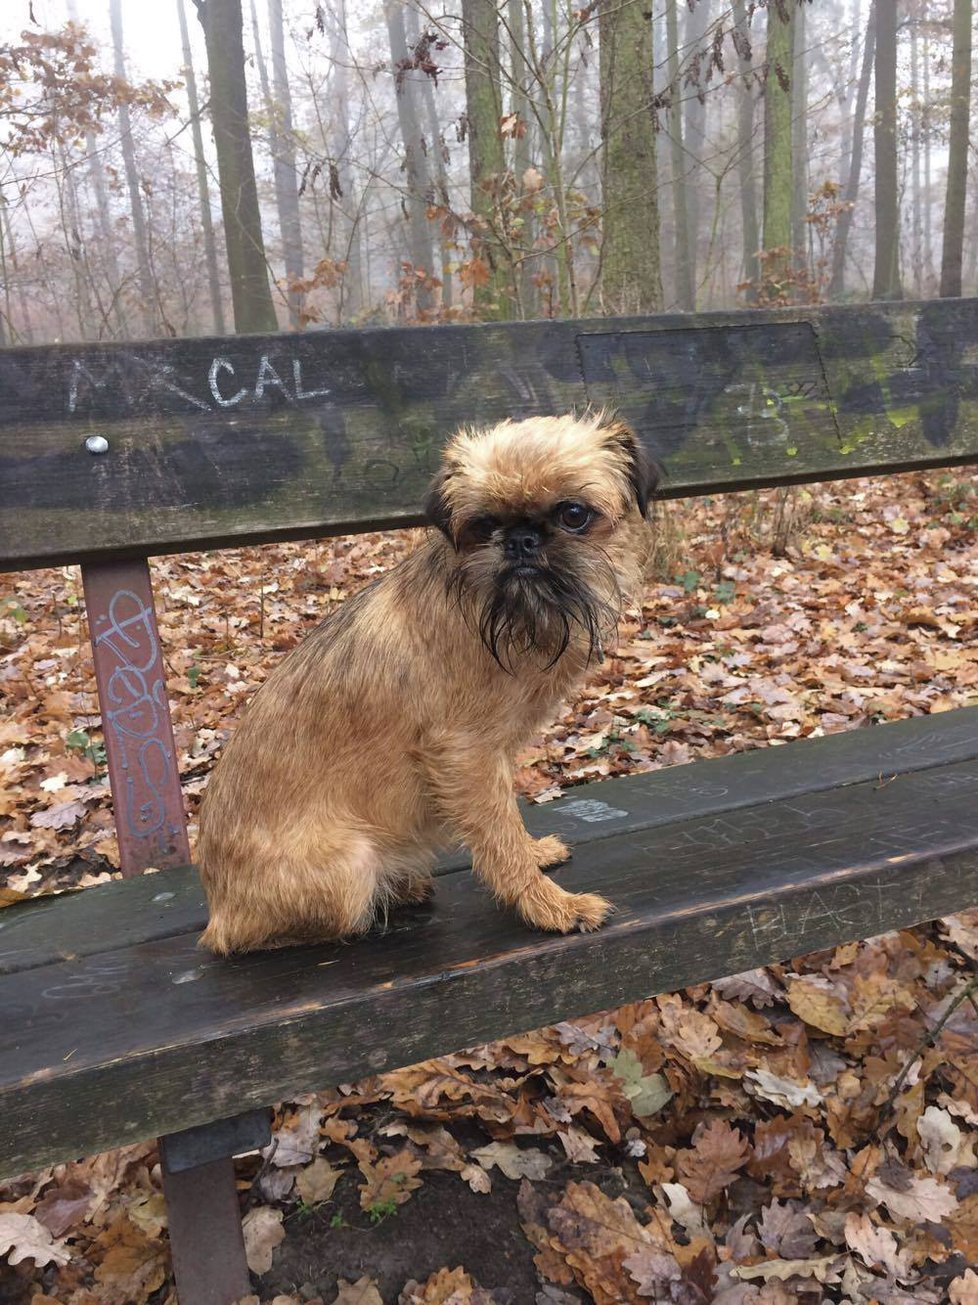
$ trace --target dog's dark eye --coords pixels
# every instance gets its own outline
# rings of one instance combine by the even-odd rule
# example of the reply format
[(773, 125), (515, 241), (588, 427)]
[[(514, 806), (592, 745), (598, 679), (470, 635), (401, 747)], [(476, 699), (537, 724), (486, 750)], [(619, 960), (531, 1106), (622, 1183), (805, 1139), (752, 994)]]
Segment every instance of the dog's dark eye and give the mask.
[(556, 512), (557, 523), (564, 529), (571, 532), (582, 532), (590, 523), (594, 514), (590, 508), (578, 502), (567, 502), (560, 505)]
[(468, 523), (464, 532), (466, 539), (473, 544), (480, 544), (487, 543), (498, 528), (500, 523), (496, 517), (486, 516), (477, 518)]

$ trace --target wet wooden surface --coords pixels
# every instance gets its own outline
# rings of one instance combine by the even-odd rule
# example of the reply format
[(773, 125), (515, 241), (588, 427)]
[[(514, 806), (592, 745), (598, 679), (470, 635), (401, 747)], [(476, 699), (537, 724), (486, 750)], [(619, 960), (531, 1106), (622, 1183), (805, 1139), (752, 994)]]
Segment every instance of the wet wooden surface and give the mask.
[[(666, 495), (839, 477), (866, 471), (978, 461), (978, 299), (646, 318), (385, 329), (1, 350), (0, 355), (0, 566), (5, 569), (417, 523), (424, 490), (448, 435), (459, 425), (564, 411), (583, 404), (615, 404), (666, 467)], [(108, 451), (92, 455), (84, 446), (89, 436), (103, 436)]]
[[(682, 766), (568, 789), (558, 802), (523, 807), (526, 824), (535, 837), (556, 833), (575, 846), (623, 834), (633, 834), (695, 816), (702, 817), (869, 780), (886, 781), (895, 775), (978, 758), (978, 707), (919, 718), (697, 762), (694, 770)], [(106, 949), (105, 931), (110, 920), (112, 945), (117, 948), (203, 929), (207, 917), (204, 894), (193, 866), (57, 896), (38, 898), (0, 913), (0, 975), (45, 966), (62, 959), (92, 955)], [(444, 857), (438, 871), (447, 873), (468, 867), (464, 852)]]
[[(196, 929), (137, 941), (111, 890), (87, 890), (82, 899), (100, 948), (83, 956), (15, 969), (0, 980), (0, 1119), (0, 1175), (170, 1131), (492, 1038), (931, 918), (978, 902), (978, 759), (940, 761), (934, 741), (916, 748), (905, 730), (895, 749), (912, 758), (932, 747), (935, 762), (920, 769), (881, 766), (881, 774), (808, 793), (791, 791), (738, 804), (734, 768), (763, 754), (729, 758), (728, 801), (697, 815), (682, 812), (577, 844), (575, 859), (557, 875), (568, 888), (601, 890), (619, 907), (608, 926), (594, 934), (559, 937), (531, 932), (497, 909), (466, 873), (444, 875), (431, 906), (394, 914), (385, 933), (351, 944), (288, 949), (225, 961), (196, 949)], [(826, 740), (826, 746), (864, 737), (878, 744), (892, 727)], [(170, 871), (122, 886), (128, 894), (147, 883), (159, 893)], [(573, 792), (581, 800), (604, 801), (610, 783)], [(0, 932), (17, 945), (17, 919), (31, 910), (4, 911), (14, 930)], [(857, 778), (852, 756), (841, 769)]]

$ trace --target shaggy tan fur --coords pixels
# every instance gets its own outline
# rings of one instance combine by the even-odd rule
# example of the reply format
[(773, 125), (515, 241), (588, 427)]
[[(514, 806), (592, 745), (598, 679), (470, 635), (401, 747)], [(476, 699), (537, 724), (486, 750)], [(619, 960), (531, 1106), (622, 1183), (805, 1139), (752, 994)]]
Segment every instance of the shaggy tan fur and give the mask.
[(438, 849), (462, 843), (470, 850), (475, 872), (498, 899), (535, 927), (562, 932), (599, 927), (611, 905), (595, 893), (569, 894), (541, 871), (570, 856), (559, 838), (531, 839), (520, 818), (513, 791), (514, 756), (548, 718), (613, 632), (622, 605), (638, 588), (651, 541), (644, 511), (653, 479), (634, 437), (623, 424), (598, 416), (541, 418), (460, 433), (450, 442), (428, 506), (437, 527), (415, 553), (324, 621), (273, 673), (254, 700), (216, 767), (203, 799), (197, 855), (211, 913), (201, 943), (221, 954), (290, 941), (356, 936), (393, 903), (422, 901), (432, 889), (431, 869)]

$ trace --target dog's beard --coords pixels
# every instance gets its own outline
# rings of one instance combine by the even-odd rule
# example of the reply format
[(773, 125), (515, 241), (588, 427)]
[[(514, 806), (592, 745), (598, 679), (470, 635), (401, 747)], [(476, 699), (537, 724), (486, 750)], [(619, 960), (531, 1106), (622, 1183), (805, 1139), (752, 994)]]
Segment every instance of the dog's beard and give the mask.
[(504, 670), (514, 673), (516, 661), (530, 657), (541, 659), (545, 670), (553, 669), (572, 645), (583, 652), (585, 664), (601, 654), (603, 645), (616, 628), (621, 606), (621, 593), (613, 567), (605, 557), (595, 554), (570, 560), (562, 558), (556, 567), (548, 559), (535, 566), (505, 564), (491, 545), (460, 558), (449, 579), (448, 590), (463, 609), (487, 651)]

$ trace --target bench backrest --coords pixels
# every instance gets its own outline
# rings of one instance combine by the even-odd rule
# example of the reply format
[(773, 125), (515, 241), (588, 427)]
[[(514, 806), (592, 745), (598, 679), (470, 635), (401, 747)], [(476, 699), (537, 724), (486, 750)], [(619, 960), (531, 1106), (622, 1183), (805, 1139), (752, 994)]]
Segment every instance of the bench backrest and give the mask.
[(444, 442), (455, 427), (564, 411), (583, 404), (615, 406), (666, 468), (665, 494), (673, 496), (978, 461), (978, 299), (750, 313), (354, 331), (121, 344), (60, 346), (0, 351), (0, 571), (81, 561), (123, 870), (127, 875), (189, 860), (189, 846), (146, 557), (158, 553), (417, 524), (422, 498)]
[(0, 570), (416, 524), (423, 493), (445, 439), (457, 425), (565, 411), (582, 404), (615, 405), (665, 464), (667, 496), (813, 480), (978, 460), (978, 299), (765, 312), (309, 333), (119, 344), (58, 346), (0, 351)]

